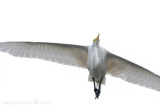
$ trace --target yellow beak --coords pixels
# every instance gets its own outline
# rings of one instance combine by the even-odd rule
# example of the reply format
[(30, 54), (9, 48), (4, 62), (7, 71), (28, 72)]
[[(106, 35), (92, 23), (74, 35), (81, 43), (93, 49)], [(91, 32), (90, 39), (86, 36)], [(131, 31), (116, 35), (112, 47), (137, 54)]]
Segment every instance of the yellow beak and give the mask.
[(99, 39), (100, 32), (97, 37), (98, 38), (96, 38), (93, 40), (95, 44), (95, 42), (100, 40)]

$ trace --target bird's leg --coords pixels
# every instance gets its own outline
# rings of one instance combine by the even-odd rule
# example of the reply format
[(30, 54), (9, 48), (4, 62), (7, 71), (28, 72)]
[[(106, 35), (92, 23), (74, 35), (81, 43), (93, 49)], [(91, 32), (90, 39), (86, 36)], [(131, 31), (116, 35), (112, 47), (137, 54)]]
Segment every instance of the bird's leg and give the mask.
[(94, 91), (96, 96), (95, 99), (97, 98), (97, 91), (98, 91), (95, 85), (95, 81), (94, 77), (92, 77), (94, 86)]
[(99, 99), (98, 98), (100, 94), (101, 86), (102, 78), (101, 81), (99, 83), (99, 89), (96, 88), (95, 84), (95, 80), (96, 79), (92, 78), (93, 79), (94, 87), (94, 91), (96, 96), (95, 99)]
[[(102, 77), (99, 83), (99, 91), (101, 91), (101, 89)], [(100, 94), (100, 93), (99, 92), (99, 94)]]
[(95, 85), (95, 81), (94, 77), (92, 77), (94, 86), (94, 89), (96, 89)]

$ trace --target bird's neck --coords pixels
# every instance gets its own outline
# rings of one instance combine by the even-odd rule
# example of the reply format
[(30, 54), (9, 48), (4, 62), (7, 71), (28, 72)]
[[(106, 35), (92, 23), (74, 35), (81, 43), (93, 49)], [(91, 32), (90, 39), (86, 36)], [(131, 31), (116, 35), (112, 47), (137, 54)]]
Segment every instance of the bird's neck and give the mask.
[(92, 45), (92, 49), (95, 48), (99, 48), (99, 42), (94, 43), (93, 41)]

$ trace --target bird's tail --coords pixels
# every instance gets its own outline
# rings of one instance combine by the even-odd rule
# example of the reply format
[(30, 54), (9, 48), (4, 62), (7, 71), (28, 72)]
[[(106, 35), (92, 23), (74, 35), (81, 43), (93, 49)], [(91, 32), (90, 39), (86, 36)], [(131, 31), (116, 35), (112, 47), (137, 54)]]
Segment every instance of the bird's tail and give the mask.
[[(93, 82), (92, 76), (89, 74), (88, 79), (89, 82)], [(106, 80), (105, 76), (102, 81), (102, 84), (105, 85), (106, 81)]]

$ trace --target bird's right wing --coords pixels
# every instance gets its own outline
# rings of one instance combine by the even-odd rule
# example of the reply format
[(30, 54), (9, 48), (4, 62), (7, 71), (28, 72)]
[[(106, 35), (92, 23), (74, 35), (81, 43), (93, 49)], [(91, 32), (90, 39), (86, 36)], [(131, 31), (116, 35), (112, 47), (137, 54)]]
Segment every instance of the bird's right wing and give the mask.
[(37, 58), (51, 61), (53, 62), (57, 62), (63, 64), (71, 65), (79, 67), (86, 68), (86, 64), (88, 57), (88, 47), (86, 46), (71, 45), (67, 44), (49, 43), (37, 42), (1, 42), (0, 45), (0, 51), (2, 51), (10, 54), (14, 56), (22, 57), (33, 58)]
[(107, 58), (107, 64), (108, 68), (107, 72), (113, 76), (120, 78), (128, 82), (129, 82), (140, 85), (145, 87), (154, 89), (155, 90), (160, 91), (160, 76), (159, 76), (148, 70), (142, 67), (127, 60), (115, 55), (111, 53), (108, 53)]

